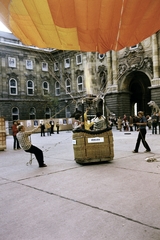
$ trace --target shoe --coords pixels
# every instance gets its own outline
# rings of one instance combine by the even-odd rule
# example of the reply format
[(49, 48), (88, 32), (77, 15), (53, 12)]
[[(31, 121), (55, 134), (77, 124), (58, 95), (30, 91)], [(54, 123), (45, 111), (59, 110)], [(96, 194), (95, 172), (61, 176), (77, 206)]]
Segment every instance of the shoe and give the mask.
[(134, 151), (136, 150), (132, 151), (132, 153), (138, 153), (138, 151)]
[(45, 164), (44, 164), (38, 167), (41, 167), (39, 168), (46, 167), (48, 166)]
[(147, 153), (145, 152), (151, 152), (151, 150), (147, 150), (143, 152)]

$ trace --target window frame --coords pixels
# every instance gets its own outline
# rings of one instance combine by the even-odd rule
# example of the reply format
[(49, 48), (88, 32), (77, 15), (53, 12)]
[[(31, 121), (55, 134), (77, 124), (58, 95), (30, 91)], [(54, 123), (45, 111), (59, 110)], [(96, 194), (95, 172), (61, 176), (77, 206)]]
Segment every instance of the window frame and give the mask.
[[(31, 107), (29, 113), (29, 114), (30, 120), (35, 119), (36, 119), (36, 108), (35, 107)], [(34, 110), (32, 114), (31, 109), (33, 109)], [(34, 118), (30, 117), (30, 116), (34, 116)]]
[[(45, 117), (46, 119), (50, 119), (51, 117), (51, 109), (48, 107), (46, 107), (45, 112)], [(50, 111), (47, 111), (48, 110)]]
[[(33, 61), (31, 60), (26, 60), (26, 69), (31, 70), (33, 69)], [(28, 64), (27, 63), (29, 63), (29, 67)]]
[[(64, 61), (64, 68), (67, 69), (65, 68), (70, 68), (70, 58), (65, 58)], [(69, 62), (67, 64), (67, 59)]]
[(129, 48), (130, 50), (134, 50), (138, 48), (139, 46), (139, 44), (135, 44), (137, 45), (131, 46)]
[[(28, 80), (27, 83), (27, 95), (33, 95), (34, 95), (34, 82), (32, 80)], [(30, 81), (32, 83), (32, 87), (29, 87), (28, 84)], [(30, 90), (32, 90), (32, 93), (30, 94), (29, 91)]]
[[(82, 64), (82, 54), (78, 54), (77, 56), (76, 54), (76, 65), (78, 65)], [(78, 59), (80, 56), (80, 62)]]
[[(17, 95), (17, 80), (13, 78), (9, 79), (9, 95)], [(15, 83), (15, 87), (11, 86), (11, 81), (14, 80), (16, 84)], [(16, 89), (16, 93), (11, 93), (11, 89)]]
[(48, 63), (46, 62), (42, 62), (42, 71), (48, 72)]
[(15, 68), (16, 68), (16, 58), (12, 57), (8, 57), (8, 67)]
[[(48, 95), (49, 93), (49, 82), (47, 81), (45, 81), (42, 83), (43, 95)], [(44, 84), (47, 83), (47, 88), (45, 88)]]
[[(58, 96), (60, 95), (60, 84), (57, 80), (55, 83), (55, 95)], [(56, 86), (58, 83), (59, 86), (58, 87)], [(57, 93), (57, 91), (58, 91), (58, 92)]]
[[(65, 81), (66, 94), (72, 93), (71, 92), (71, 81), (68, 77)], [(68, 87), (70, 90), (68, 92)], [(69, 82), (69, 85), (66, 83)]]
[[(98, 53), (98, 56), (99, 60), (103, 60), (105, 57), (105, 53), (103, 54)], [(102, 57), (102, 55), (103, 55), (103, 56)]]
[[(77, 90), (78, 92), (82, 92), (83, 91), (83, 76), (81, 75), (80, 74), (77, 78)], [(82, 83), (79, 83), (78, 81), (81, 76), (82, 82)], [(82, 88), (80, 91), (79, 86), (82, 86), (81, 88)]]
[[(12, 110), (11, 115), (12, 113), (12, 119), (14, 120), (18, 120), (19, 118), (19, 108), (17, 107), (13, 107)], [(17, 109), (17, 113), (15, 114), (13, 113), (13, 109)], [(15, 117), (16, 116), (18, 117)]]

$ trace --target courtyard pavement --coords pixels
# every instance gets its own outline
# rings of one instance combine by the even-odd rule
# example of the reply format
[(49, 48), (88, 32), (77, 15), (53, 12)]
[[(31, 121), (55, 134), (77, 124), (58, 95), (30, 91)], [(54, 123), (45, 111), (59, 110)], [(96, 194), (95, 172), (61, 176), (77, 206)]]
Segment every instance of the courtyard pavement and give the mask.
[[(114, 144), (114, 160), (108, 163), (82, 165), (78, 164), (74, 161), (74, 155), (72, 143), (72, 131), (64, 131), (50, 136), (40, 137), (39, 133), (32, 135), (32, 143), (44, 150), (45, 163), (49, 166), (46, 168), (38, 168), (37, 162), (34, 157), (31, 165), (25, 165), (30, 159), (30, 154), (21, 150), (13, 151), (13, 136), (7, 136), (7, 149), (0, 152), (0, 240), (160, 240), (160, 134), (152, 135), (149, 129), (147, 133), (146, 139), (151, 148), (152, 153), (144, 153), (145, 148), (141, 145), (138, 153), (132, 153), (135, 145), (138, 133), (134, 131), (130, 133), (120, 132), (113, 128)], [(147, 157), (152, 157), (156, 158), (156, 162), (146, 162)]]

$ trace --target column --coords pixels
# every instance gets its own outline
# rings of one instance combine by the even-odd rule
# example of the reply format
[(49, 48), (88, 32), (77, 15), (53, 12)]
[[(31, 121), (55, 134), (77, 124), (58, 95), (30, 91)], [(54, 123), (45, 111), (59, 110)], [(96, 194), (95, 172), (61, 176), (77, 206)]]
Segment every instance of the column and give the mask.
[(152, 86), (155, 86), (160, 85), (159, 70), (158, 55), (158, 48), (157, 37), (156, 33), (152, 35), (152, 51), (153, 67), (153, 79), (151, 80), (152, 84)]

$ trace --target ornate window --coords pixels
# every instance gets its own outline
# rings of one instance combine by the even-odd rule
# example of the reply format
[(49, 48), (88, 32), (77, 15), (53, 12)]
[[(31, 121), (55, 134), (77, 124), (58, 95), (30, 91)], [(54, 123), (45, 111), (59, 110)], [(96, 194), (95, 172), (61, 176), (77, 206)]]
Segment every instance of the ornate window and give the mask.
[(31, 70), (33, 69), (33, 61), (31, 60), (26, 60), (26, 69)]
[(55, 94), (56, 96), (60, 95), (60, 85), (58, 81), (55, 83)]
[(44, 83), (43, 81), (43, 87), (42, 85), (43, 89), (43, 94), (45, 95), (49, 94), (49, 83), (45, 81)]
[(44, 62), (42, 62), (42, 71), (48, 71), (48, 63)]
[(9, 94), (12, 95), (17, 95), (17, 81), (16, 80), (12, 78), (12, 79), (9, 80)]
[(12, 68), (16, 68), (16, 58), (10, 57), (8, 57), (8, 66)]
[(101, 60), (104, 59), (105, 55), (106, 54), (98, 54), (98, 58)]
[(30, 112), (29, 114), (30, 116), (29, 115), (30, 119), (36, 119), (36, 110), (33, 106), (31, 109), (30, 107)]
[(71, 92), (71, 88), (70, 79), (66, 79), (65, 83), (66, 87), (66, 93), (70, 93)]
[(76, 55), (76, 64), (78, 65), (82, 64), (82, 54), (78, 54), (80, 55)]
[(71, 59), (68, 58), (64, 59), (64, 66), (65, 68), (69, 68), (70, 66), (70, 60)]
[(84, 91), (83, 90), (83, 79), (81, 75), (77, 77), (77, 88), (78, 92)]
[(29, 80), (27, 82), (27, 95), (33, 95), (34, 93), (34, 85), (33, 81)]
[(130, 47), (130, 50), (133, 50), (138, 48), (138, 44), (135, 45)]
[(19, 118), (19, 109), (16, 107), (15, 106), (12, 110), (12, 119), (14, 120), (18, 120)]

